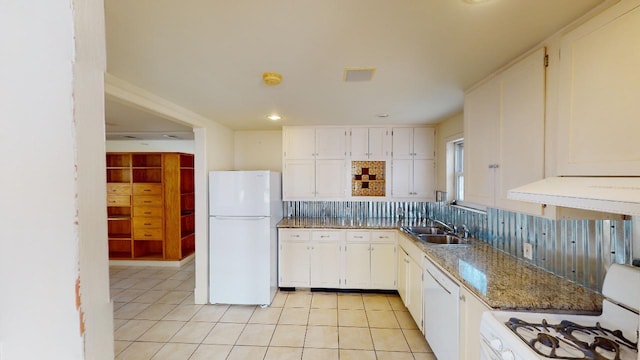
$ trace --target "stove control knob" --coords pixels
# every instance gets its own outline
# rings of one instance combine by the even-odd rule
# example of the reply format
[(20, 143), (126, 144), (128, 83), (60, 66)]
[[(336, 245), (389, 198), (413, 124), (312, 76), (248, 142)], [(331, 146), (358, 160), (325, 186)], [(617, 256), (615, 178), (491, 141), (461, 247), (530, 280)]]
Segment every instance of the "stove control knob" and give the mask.
[(501, 352), (501, 358), (504, 360), (515, 360), (515, 356), (512, 351), (508, 350)]
[(495, 338), (490, 341), (490, 345), (494, 350), (501, 351), (503, 347), (501, 339)]

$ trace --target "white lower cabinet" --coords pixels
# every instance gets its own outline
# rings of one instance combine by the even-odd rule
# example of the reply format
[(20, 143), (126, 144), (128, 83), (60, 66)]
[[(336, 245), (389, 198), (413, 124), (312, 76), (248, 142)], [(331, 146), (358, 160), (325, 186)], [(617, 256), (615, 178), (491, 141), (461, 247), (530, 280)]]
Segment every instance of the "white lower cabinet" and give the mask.
[(343, 235), (343, 231), (322, 230), (324, 231), (313, 231), (311, 235), (310, 256), (310, 286), (322, 288), (340, 288), (341, 266), (340, 258)]
[(419, 329), (423, 332), (423, 277), (422, 262), (417, 260), (422, 259), (423, 255), (422, 251), (403, 235), (399, 236), (398, 265), (398, 291), (403, 302), (409, 311)]
[(461, 285), (460, 290), (459, 317), (460, 315), (459, 340), (459, 348), (460, 359), (471, 360), (478, 360), (480, 352), (480, 322), (483, 311), (490, 311), (491, 309), (469, 291)]
[(341, 249), (344, 237), (344, 230), (279, 229), (279, 252), (278, 257), (279, 287), (308, 287), (337, 288), (341, 286)]
[[(279, 287), (288, 287), (338, 288), (361, 289), (395, 290), (397, 275), (396, 250), (396, 230), (349, 230), (319, 229), (279, 229)], [(348, 239), (345, 242), (345, 232)]]
[(397, 267), (396, 258), (396, 234), (395, 230), (388, 231), (384, 230), (376, 230), (368, 231), (356, 230), (350, 231), (348, 230), (346, 234), (345, 255), (345, 288), (352, 288), (363, 289), (396, 290), (396, 271)]
[(278, 253), (279, 286), (284, 287), (308, 287), (310, 283), (310, 258), (309, 254), (310, 238), (310, 232), (306, 230), (286, 229), (281, 229), (279, 232), (279, 255)]

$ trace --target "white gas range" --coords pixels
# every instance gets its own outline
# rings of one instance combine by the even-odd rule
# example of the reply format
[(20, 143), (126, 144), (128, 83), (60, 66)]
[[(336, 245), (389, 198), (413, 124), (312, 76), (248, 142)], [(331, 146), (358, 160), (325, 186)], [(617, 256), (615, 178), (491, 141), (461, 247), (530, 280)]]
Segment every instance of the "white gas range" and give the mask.
[(522, 312), (493, 311), (483, 313), (480, 329), (481, 337), (481, 360), (567, 359), (624, 360), (640, 360), (638, 356), (638, 343), (640, 296), (640, 268), (625, 265), (613, 264), (606, 274), (602, 292), (605, 297), (602, 314), (597, 316)]

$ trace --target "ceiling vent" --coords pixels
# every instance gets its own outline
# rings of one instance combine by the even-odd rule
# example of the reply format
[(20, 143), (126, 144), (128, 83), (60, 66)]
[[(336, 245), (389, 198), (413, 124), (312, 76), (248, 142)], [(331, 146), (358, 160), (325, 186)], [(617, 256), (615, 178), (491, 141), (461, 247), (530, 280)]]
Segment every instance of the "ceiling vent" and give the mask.
[(344, 69), (344, 82), (358, 82), (371, 81), (375, 73), (376, 69), (375, 67), (349, 67)]

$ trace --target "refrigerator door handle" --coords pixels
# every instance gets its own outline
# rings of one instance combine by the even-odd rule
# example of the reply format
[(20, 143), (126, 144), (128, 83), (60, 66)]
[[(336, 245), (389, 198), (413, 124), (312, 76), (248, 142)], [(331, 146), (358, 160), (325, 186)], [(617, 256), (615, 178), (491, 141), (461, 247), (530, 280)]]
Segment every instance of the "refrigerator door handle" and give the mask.
[(221, 216), (215, 216), (212, 218), (219, 220), (257, 220), (255, 221), (262, 220), (267, 218), (269, 218), (265, 216), (253, 217), (245, 217), (237, 216), (233, 217)]

